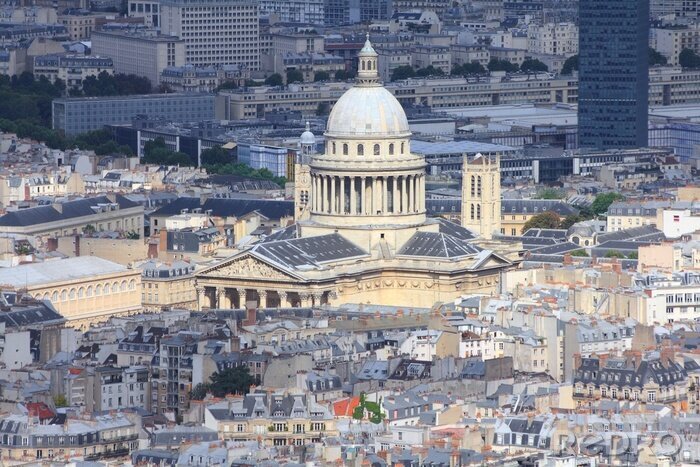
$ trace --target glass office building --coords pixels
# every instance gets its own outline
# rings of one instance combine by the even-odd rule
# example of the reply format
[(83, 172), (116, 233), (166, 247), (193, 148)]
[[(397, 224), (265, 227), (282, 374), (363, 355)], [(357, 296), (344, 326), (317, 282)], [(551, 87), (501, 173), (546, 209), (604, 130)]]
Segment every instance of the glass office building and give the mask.
[(579, 85), (578, 108), (579, 140), (580, 147), (601, 149), (643, 147), (647, 145), (648, 117), (648, 81), (649, 0), (579, 0)]

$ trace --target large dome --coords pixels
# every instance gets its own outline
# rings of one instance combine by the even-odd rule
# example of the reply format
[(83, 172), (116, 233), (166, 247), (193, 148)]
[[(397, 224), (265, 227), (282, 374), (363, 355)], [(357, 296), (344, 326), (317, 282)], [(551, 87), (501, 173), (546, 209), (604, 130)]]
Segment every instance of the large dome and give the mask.
[(396, 98), (382, 86), (365, 86), (357, 85), (350, 89), (336, 102), (329, 116), (326, 133), (328, 136), (368, 138), (397, 137), (406, 137), (410, 135), (409, 127), (405, 112)]
[(358, 55), (358, 75), (355, 85), (345, 93), (341, 97), (333, 107), (328, 120), (326, 135), (330, 137), (342, 137), (374, 139), (401, 137), (405, 138), (410, 136), (410, 130), (404, 110), (396, 98), (379, 83), (377, 65), (378, 55), (371, 45), (368, 34), (364, 47)]

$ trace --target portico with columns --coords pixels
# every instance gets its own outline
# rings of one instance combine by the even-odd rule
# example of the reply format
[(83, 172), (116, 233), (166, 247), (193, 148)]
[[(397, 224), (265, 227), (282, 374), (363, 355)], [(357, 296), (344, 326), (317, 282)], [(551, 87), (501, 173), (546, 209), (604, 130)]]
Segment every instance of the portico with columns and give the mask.
[(315, 154), (312, 135), (308, 127), (299, 141), (303, 156), (295, 169), (303, 178), (298, 188), (309, 196), (294, 196), (297, 203), (304, 202), (304, 215), (297, 218), (297, 223), (273, 234), (249, 248), (196, 274), (200, 308), (244, 308), (248, 301), (259, 308), (335, 305), (349, 303), (428, 307), (439, 301), (450, 301), (464, 294), (498, 291), (501, 270), (512, 267), (512, 262), (504, 256), (473, 244), (474, 232), (442, 219), (427, 219), (425, 204), (426, 178), (424, 157), (410, 152), (411, 134), (405, 113), (399, 102), (379, 81), (376, 53), (368, 39), (358, 56), (358, 75), (355, 85), (338, 100), (331, 110), (325, 132), (325, 153)]

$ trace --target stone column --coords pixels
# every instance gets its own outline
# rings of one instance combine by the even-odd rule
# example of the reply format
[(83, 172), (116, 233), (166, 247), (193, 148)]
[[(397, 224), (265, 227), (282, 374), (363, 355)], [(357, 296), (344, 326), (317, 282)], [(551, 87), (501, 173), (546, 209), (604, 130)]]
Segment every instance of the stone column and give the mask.
[(200, 286), (199, 285), (196, 289), (198, 300), (198, 307), (199, 311), (201, 311), (205, 305), (206, 296), (206, 292), (204, 287)]
[(337, 208), (336, 187), (336, 183), (335, 176), (330, 177), (330, 207), (329, 211), (332, 215), (333, 214), (337, 213)]
[(339, 207), (339, 213), (344, 214), (346, 213), (345, 206), (345, 176), (341, 176), (340, 179), (340, 186)]
[(306, 308), (311, 306), (310, 300), (312, 296), (308, 293), (301, 293), (299, 294), (301, 303), (300, 302), (301, 307)]
[(419, 180), (420, 186), (419, 208), (420, 212), (425, 210), (425, 177), (426, 176), (422, 175)]
[(267, 291), (263, 290), (259, 290), (258, 292), (259, 298), (258, 308), (267, 308)]
[(280, 301), (278, 307), (279, 308), (285, 308), (287, 305), (287, 292), (285, 291), (279, 291), (278, 293)]
[(366, 179), (365, 177), (361, 177), (360, 200), (359, 198), (360, 204), (360, 212), (363, 214), (367, 214), (367, 206), (366, 183)]
[(414, 196), (415, 198), (414, 189), (414, 180), (415, 176), (409, 176), (408, 179), (408, 192), (407, 190), (408, 198), (408, 207), (407, 212), (414, 212)]
[(354, 176), (349, 178), (349, 182), (350, 188), (349, 186), (350, 200), (350, 211), (352, 215), (357, 214), (357, 205), (356, 180)]
[(392, 202), (392, 213), (396, 214), (400, 213), (400, 203), (398, 185), (398, 177), (392, 177), (392, 187), (393, 191)]
[(217, 287), (216, 290), (216, 307), (220, 309), (224, 307), (225, 289), (226, 288), (221, 287)]
[(317, 292), (313, 294), (313, 302), (315, 303), (312, 305), (316, 307), (321, 306), (322, 297), (323, 293), (321, 292)]
[(405, 175), (401, 177), (401, 211), (405, 213), (406, 211), (407, 213), (407, 203), (406, 182), (406, 177)]
[(321, 207), (320, 211), (325, 212), (326, 212), (327, 204), (327, 177), (323, 175), (321, 177), (321, 204), (320, 208)]
[(241, 309), (245, 310), (246, 308), (246, 290), (244, 289), (238, 289), (237, 292), (239, 296), (239, 309)]

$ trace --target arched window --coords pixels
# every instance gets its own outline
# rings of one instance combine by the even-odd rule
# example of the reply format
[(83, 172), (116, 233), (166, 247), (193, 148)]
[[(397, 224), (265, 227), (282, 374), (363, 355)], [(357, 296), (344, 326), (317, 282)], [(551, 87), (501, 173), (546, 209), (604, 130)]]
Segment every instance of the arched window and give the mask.
[(477, 196), (481, 196), (482, 194), (482, 178), (483, 177), (479, 176), (477, 178)]
[(81, 286), (78, 290), (78, 298), (80, 299), (84, 298), (85, 294), (85, 289), (82, 287)]
[(108, 295), (110, 292), (110, 286), (109, 284), (105, 284), (103, 288), (103, 293), (104, 295)]
[(87, 297), (92, 297), (93, 295), (93, 288), (92, 286), (88, 286), (87, 288), (87, 292), (86, 293)]
[(127, 284), (126, 280), (123, 280), (120, 285), (120, 292), (125, 292), (127, 289)]
[(129, 290), (135, 290), (135, 280), (133, 279), (132, 278), (129, 282)]
[(359, 156), (363, 156), (364, 154), (364, 146), (362, 144), (358, 144), (357, 149), (357, 153)]
[(365, 62), (363, 59), (361, 62), (361, 69), (364, 70), (365, 70)]
[(50, 298), (49, 294), (47, 291), (45, 294), (44, 292), (44, 296), (43, 294), (42, 300), (49, 300)]
[(65, 289), (61, 291), (61, 301), (67, 301), (68, 294), (66, 289), (65, 291)]
[(334, 156), (336, 153), (336, 144), (334, 141), (332, 144), (332, 152)]
[(401, 154), (404, 154), (404, 150), (405, 146), (403, 145), (406, 143), (402, 142), (401, 145)]
[(389, 146), (389, 155), (394, 155), (394, 143), (390, 143)]
[(477, 220), (480, 220), (481, 218), (481, 207), (479, 203), (476, 208), (476, 212)]
[(102, 287), (101, 285), (97, 285), (95, 289), (95, 294), (96, 296), (100, 296), (102, 293)]
[(115, 281), (112, 285), (111, 292), (113, 293), (117, 293), (119, 289), (118, 283), (116, 282)]
[(470, 186), (471, 196), (475, 196), (475, 177), (473, 174), (471, 177), (471, 182)]
[(54, 291), (52, 295), (51, 301), (55, 303), (56, 302), (58, 302), (59, 295), (57, 291)]
[(348, 154), (348, 145), (349, 144), (345, 143), (343, 145), (343, 155), (347, 156)]
[(475, 218), (475, 208), (474, 204), (471, 204), (470, 215), (471, 220), (474, 220)]
[(381, 155), (380, 154), (380, 146), (379, 144), (375, 144), (373, 148), (373, 152), (375, 156)]

